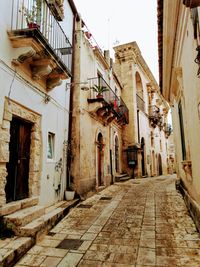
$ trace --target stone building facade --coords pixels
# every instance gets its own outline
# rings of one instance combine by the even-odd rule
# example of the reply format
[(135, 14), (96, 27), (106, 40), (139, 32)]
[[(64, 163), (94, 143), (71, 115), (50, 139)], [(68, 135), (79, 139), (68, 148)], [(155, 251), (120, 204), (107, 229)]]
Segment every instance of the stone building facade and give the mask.
[(166, 1), (158, 0), (158, 17), (159, 39), (159, 53), (160, 75), (160, 83), (161, 91), (166, 100), (169, 101), (172, 111), (172, 118), (173, 122), (175, 147), (177, 164), (177, 174), (180, 179), (182, 191), (185, 197), (187, 205), (196, 221), (197, 226), (199, 229), (199, 215), (200, 193), (199, 164), (200, 158), (199, 154), (200, 142), (199, 138), (200, 130), (199, 116), (200, 98), (200, 82), (199, 78), (200, 70), (200, 33), (199, 29), (200, 13), (200, 0), (182, 1), (183, 0), (170, 1)]
[[(45, 1), (32, 0), (26, 1), (13, 0), (1, 2), (1, 36), (2, 40), (0, 46), (0, 82), (1, 86), (0, 101), (0, 212), (2, 215), (1, 208), (21, 200), (35, 198), (37, 202), (47, 206), (53, 204), (59, 200), (63, 199), (66, 186), (66, 151), (68, 139), (69, 94), (66, 90), (66, 80), (71, 78), (72, 74), (71, 66), (72, 59), (73, 24), (76, 11), (72, 1), (55, 1), (54, 4), (48, 6)], [(49, 22), (45, 16), (45, 12), (49, 13)], [(56, 38), (60, 41), (57, 43), (52, 41)]]
[(136, 177), (161, 175), (167, 173), (167, 145), (168, 141), (167, 139), (170, 134), (168, 126), (167, 116), (169, 109), (168, 104), (160, 94), (159, 87), (144, 59), (136, 42), (125, 44), (115, 47), (115, 61), (114, 68), (123, 86), (122, 96), (129, 109), (129, 124), (125, 126), (124, 133), (124, 147), (134, 146), (137, 147), (137, 164), (134, 170)]
[[(80, 195), (87, 195), (87, 192), (98, 190), (102, 186), (106, 186), (112, 183), (121, 175), (126, 174), (131, 177), (142, 177), (159, 175), (167, 173), (167, 132), (165, 131), (167, 123), (167, 115), (169, 107), (165, 100), (159, 93), (159, 88), (152, 74), (143, 58), (139, 49), (135, 42), (115, 47), (115, 64), (109, 55), (109, 51), (102, 51), (94, 41), (83, 21), (77, 24), (76, 33), (74, 71), (74, 79), (71, 85), (71, 90), (73, 95), (72, 120), (70, 162), (70, 183)], [(94, 91), (94, 85), (105, 86), (108, 90), (106, 90), (99, 99)], [(132, 154), (132, 159), (130, 164), (128, 153)]]
[[(77, 25), (76, 32), (74, 71), (74, 79), (71, 85), (71, 89), (73, 97), (71, 139), (70, 170), (70, 185), (74, 187), (77, 193), (81, 195), (87, 195), (88, 192), (98, 190), (103, 186), (106, 186), (114, 182), (114, 176), (119, 173), (123, 172), (123, 168), (121, 159), (123, 146), (122, 139), (123, 126), (128, 123), (128, 110), (121, 96), (122, 86), (112, 68), (112, 62), (109, 57), (109, 52), (107, 51), (103, 54), (101, 50), (94, 41), (91, 35), (88, 31), (82, 20)], [(102, 94), (98, 94), (98, 89), (103, 89)]]

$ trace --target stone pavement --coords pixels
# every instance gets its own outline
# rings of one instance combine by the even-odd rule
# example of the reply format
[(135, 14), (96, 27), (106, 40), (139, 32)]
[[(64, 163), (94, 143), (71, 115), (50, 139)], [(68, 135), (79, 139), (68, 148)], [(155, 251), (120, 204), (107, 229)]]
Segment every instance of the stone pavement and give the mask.
[(161, 176), (154, 178), (147, 178), (131, 180), (123, 183), (117, 183), (109, 187), (86, 200), (70, 211), (68, 215), (59, 223), (41, 240), (31, 249), (27, 253), (15, 266), (20, 267), (26, 266), (71, 267), (75, 266), (84, 267), (88, 266), (95, 267), (101, 266), (106, 267), (127, 267), (131, 266), (138, 267), (153, 266), (162, 267), (166, 266), (173, 267), (179, 266), (190, 267), (200, 267), (200, 237), (196, 230), (194, 224), (187, 211), (182, 197), (175, 189), (175, 178), (167, 176)]

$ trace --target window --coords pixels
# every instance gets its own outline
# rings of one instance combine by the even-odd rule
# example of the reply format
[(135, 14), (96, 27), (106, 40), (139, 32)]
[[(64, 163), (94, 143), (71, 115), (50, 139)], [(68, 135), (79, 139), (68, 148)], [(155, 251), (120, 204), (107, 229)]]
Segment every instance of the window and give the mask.
[(47, 157), (48, 159), (52, 159), (54, 158), (54, 154), (55, 146), (54, 148), (55, 144), (55, 134), (50, 132), (48, 132), (48, 142), (47, 153)]

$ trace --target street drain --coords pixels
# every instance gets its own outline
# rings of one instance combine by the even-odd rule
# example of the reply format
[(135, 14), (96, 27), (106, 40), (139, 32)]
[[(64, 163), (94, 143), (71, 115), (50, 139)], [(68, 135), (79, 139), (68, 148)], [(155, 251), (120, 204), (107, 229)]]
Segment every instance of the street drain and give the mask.
[(91, 208), (93, 206), (89, 204), (81, 204), (76, 207), (78, 208)]
[(111, 200), (113, 198), (111, 197), (101, 197), (100, 200)]
[(78, 249), (81, 245), (83, 242), (83, 240), (77, 239), (65, 239), (55, 248), (67, 249), (78, 250)]
[(50, 236), (54, 236), (56, 233), (52, 232), (50, 232), (46, 235)]

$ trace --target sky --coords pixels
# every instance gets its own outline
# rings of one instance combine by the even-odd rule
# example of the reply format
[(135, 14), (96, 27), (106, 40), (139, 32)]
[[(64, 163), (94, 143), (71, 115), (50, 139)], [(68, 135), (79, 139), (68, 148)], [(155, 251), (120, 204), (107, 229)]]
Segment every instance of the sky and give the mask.
[(74, 0), (77, 9), (88, 28), (102, 50), (107, 50), (108, 48), (111, 52), (111, 56), (113, 57), (113, 52), (112, 47), (121, 44), (136, 41), (146, 62), (151, 70), (158, 83), (158, 59), (157, 36), (157, 0), (122, 0), (124, 1), (116, 0)]

